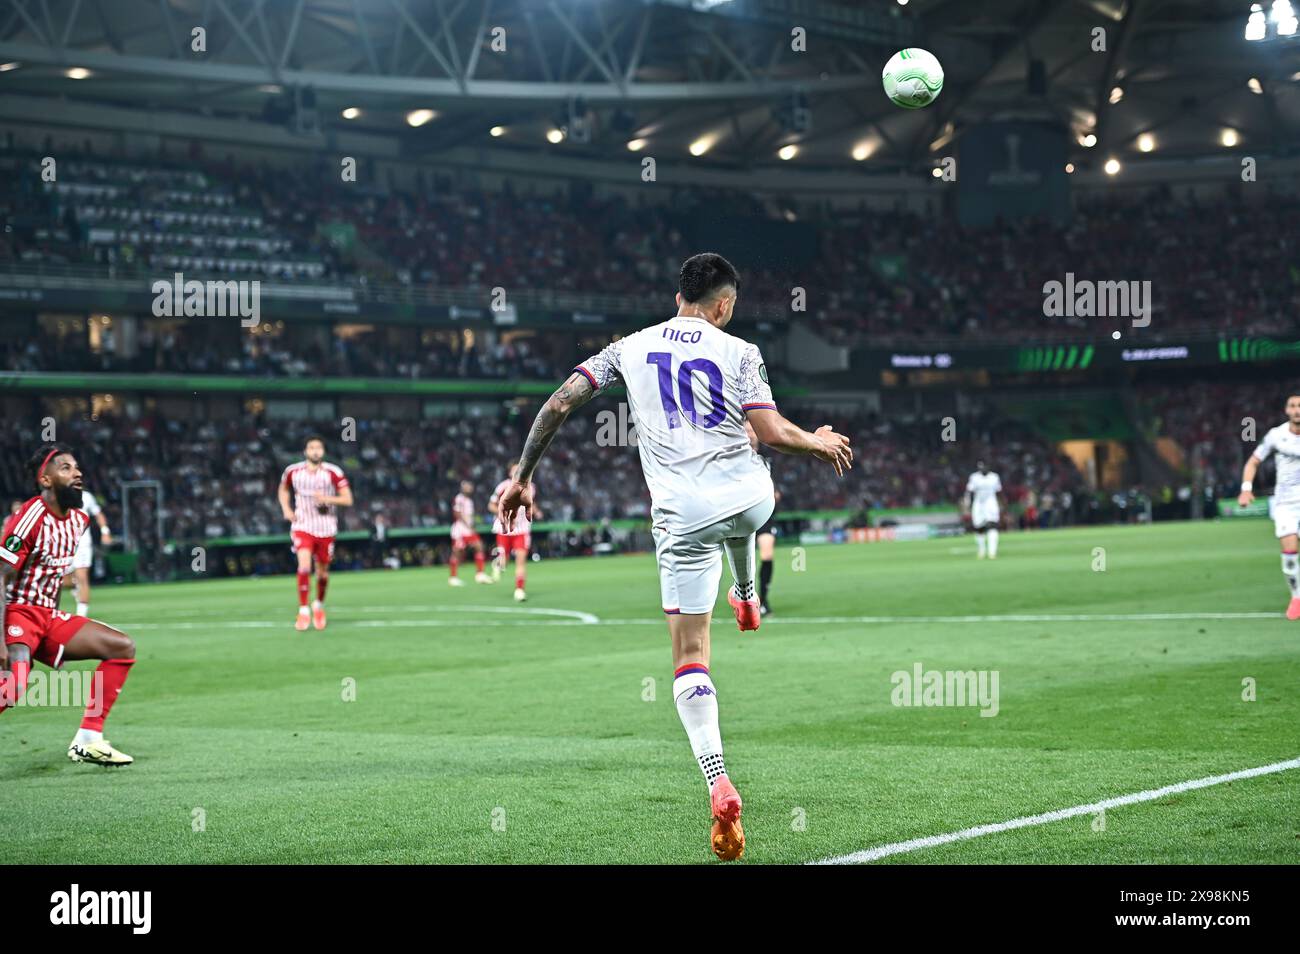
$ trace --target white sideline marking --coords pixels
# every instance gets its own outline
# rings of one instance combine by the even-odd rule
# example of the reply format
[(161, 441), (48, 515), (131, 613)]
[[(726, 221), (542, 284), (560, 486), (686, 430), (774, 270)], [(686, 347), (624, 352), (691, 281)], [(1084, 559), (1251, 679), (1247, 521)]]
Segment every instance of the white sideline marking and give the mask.
[[(1283, 614), (1266, 612), (1223, 613), (1201, 613), (1095, 614), (1024, 614), (945, 616), (835, 616), (813, 617), (774, 616), (763, 620), (765, 625), (792, 623), (798, 624), (864, 623), (869, 624), (1040, 622), (1125, 621), (1195, 620), (1268, 619), (1282, 618)], [(629, 619), (606, 619), (601, 622), (610, 625), (660, 624), (661, 620), (641, 618)], [(727, 616), (715, 613), (714, 622), (726, 622)]]
[[(534, 607), (440, 606), (395, 606), (381, 609), (433, 612), (469, 610), (488, 613), (557, 617), (549, 619), (521, 619), (503, 620), (485, 619), (439, 620), (434, 619), (356, 620), (352, 614), (377, 609), (368, 607), (342, 609), (335, 617), (336, 622), (368, 628), (391, 627), (535, 626), (586, 625), (635, 626), (665, 626), (665, 617), (645, 618), (603, 619), (593, 614), (580, 611)], [(1147, 621), (1265, 619), (1282, 618), (1282, 613), (1245, 612), (1236, 613), (1064, 614), (1031, 614), (948, 616), (871, 616), (777, 617), (767, 621), (768, 625), (799, 624), (884, 624), (935, 623), (958, 624), (1037, 622)], [(123, 630), (174, 630), (220, 628), (279, 628), (293, 623), (291, 613), (287, 623), (276, 620), (216, 620), (201, 622), (129, 622), (112, 624)], [(721, 625), (727, 622), (725, 615), (715, 615), (714, 622)]]
[(941, 835), (928, 836), (889, 844), (844, 855), (829, 857), (809, 864), (823, 865), (864, 863), (895, 855), (1016, 829), (1041, 825), (1083, 815), (1088, 815), (1118, 807), (1156, 800), (1167, 796), (1226, 783), (1300, 768), (1300, 757), (1263, 766), (1174, 784), (1157, 789), (1142, 791), (1093, 803), (966, 829)]
[[(445, 620), (427, 619), (357, 620), (351, 615), (361, 610), (348, 608), (343, 619), (335, 618), (335, 622), (366, 628), (393, 627), (398, 628), (488, 626), (512, 626), (581, 625), (599, 625), (602, 621), (597, 615), (580, 611), (539, 607), (460, 606), (456, 607), (431, 606), (427, 607), (395, 607), (411, 610), (468, 610), (487, 613), (548, 617), (559, 618), (498, 620)], [(204, 622), (136, 623), (119, 623), (114, 625), (124, 630), (176, 630), (222, 628), (246, 629), (285, 628), (292, 625), (293, 619), (290, 614), (285, 620), (213, 620)]]

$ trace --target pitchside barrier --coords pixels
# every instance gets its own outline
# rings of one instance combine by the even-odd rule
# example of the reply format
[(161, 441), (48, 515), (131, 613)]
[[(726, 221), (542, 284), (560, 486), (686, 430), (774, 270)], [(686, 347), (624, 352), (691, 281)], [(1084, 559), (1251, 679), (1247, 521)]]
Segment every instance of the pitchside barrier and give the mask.
[[(292, 571), (294, 565), (288, 533), (165, 541), (162, 554), (149, 554), (153, 559), (141, 560), (142, 554), (112, 548), (101, 552), (103, 559), (95, 574), (99, 582), (135, 582), (278, 574)], [(915, 539), (960, 531), (960, 517), (956, 509), (940, 506), (873, 510), (868, 513), (848, 509), (783, 511), (778, 505), (775, 517), (780, 542), (809, 543)], [(368, 530), (345, 530), (336, 535), (335, 570), (445, 564), (450, 548), (450, 525), (388, 528), (382, 543)], [(533, 550), (543, 557), (612, 554), (653, 550), (648, 517), (596, 521), (543, 521), (532, 524)], [(488, 551), (496, 542), (489, 523), (477, 527)]]

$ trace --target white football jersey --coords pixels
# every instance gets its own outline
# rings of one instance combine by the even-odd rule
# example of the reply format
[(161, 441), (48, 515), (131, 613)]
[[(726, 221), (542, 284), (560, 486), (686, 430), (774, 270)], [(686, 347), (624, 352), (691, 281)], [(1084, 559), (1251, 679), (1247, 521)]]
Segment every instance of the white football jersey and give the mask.
[(626, 383), (630, 414), (634, 422), (643, 473), (652, 498), (654, 523), (676, 534), (689, 533), (726, 518), (773, 497), (773, 482), (759, 455), (751, 448), (744, 424), (747, 410), (762, 408), (776, 410), (759, 349), (700, 318), (678, 316), (615, 341), (577, 367), (599, 391), (620, 378)]
[(1293, 434), (1287, 422), (1269, 430), (1252, 453), (1261, 462), (1276, 453), (1276, 477), (1273, 502), (1291, 506), (1300, 505), (1300, 434)]
[(987, 506), (991, 504), (996, 506), (997, 502), (996, 494), (1003, 489), (998, 474), (991, 471), (986, 474), (976, 471), (970, 475), (966, 489), (968, 493), (973, 493), (973, 506)]
[(93, 495), (87, 491), (83, 491), (83, 503), (81, 509), (85, 511), (89, 517), (93, 518), (98, 516), (102, 509)]

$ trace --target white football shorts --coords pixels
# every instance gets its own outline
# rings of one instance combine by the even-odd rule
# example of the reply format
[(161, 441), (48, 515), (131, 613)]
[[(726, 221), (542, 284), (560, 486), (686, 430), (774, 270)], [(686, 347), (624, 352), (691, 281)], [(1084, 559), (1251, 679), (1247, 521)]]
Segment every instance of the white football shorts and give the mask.
[(1300, 533), (1300, 504), (1278, 503), (1275, 498), (1270, 498), (1269, 505), (1269, 510), (1275, 524), (1275, 534), (1277, 538)]
[(972, 524), (976, 529), (986, 525), (994, 525), (998, 522), (1000, 514), (997, 500), (985, 502), (977, 502), (973, 504), (971, 512)]
[(711, 611), (716, 601), (723, 563), (723, 540), (752, 538), (756, 531), (765, 524), (774, 511), (774, 499), (769, 498), (723, 520), (686, 534), (676, 535), (660, 525), (652, 527), (660, 578), (662, 606), (665, 613), (703, 614)]

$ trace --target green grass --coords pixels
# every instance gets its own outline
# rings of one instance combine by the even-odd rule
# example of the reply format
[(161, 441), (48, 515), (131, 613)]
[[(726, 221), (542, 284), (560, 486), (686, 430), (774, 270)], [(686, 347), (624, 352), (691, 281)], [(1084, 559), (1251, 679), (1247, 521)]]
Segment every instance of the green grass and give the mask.
[[(527, 612), (516, 611), (508, 583), (450, 589), (444, 569), (335, 575), (328, 631), (299, 634), (290, 627), (296, 601), (292, 577), (98, 589), (92, 612), (135, 636), (139, 660), (109, 722), (109, 737), (138, 761), (118, 771), (70, 763), (63, 753), (80, 717), (75, 709), (18, 709), (0, 715), (0, 784), (8, 795), (0, 862), (137, 863), (709, 862), (707, 797), (671, 700), (671, 663), (651, 555), (533, 563)], [(1267, 522), (1245, 521), (1003, 535), (999, 561), (977, 562), (971, 539), (808, 548), (804, 572), (791, 570), (792, 550), (778, 550), (773, 615), (758, 634), (738, 635), (725, 609), (715, 625), (713, 660), (729, 769), (744, 797), (748, 863), (806, 861), (1295, 758), (1300, 752), (1300, 625), (1281, 618), (1287, 595)], [(1282, 863), (1300, 859), (1300, 771), (1286, 771), (1110, 811), (1100, 833), (1086, 816), (895, 856), (892, 863)], [(891, 704), (893, 671), (926, 668), (998, 671), (1001, 711), (985, 719), (973, 708), (901, 708)], [(1114, 621), (802, 621), (821, 617), (1264, 613), (1271, 618)], [(544, 608), (595, 613), (598, 625), (535, 612)], [(1256, 680), (1257, 701), (1241, 699), (1245, 678)], [(344, 679), (355, 679), (357, 701), (342, 701)], [(1106, 572), (1093, 571), (1096, 547), (1105, 548)], [(206, 831), (193, 831), (194, 810), (206, 812)], [(647, 679), (655, 679), (656, 701), (642, 701)]]

